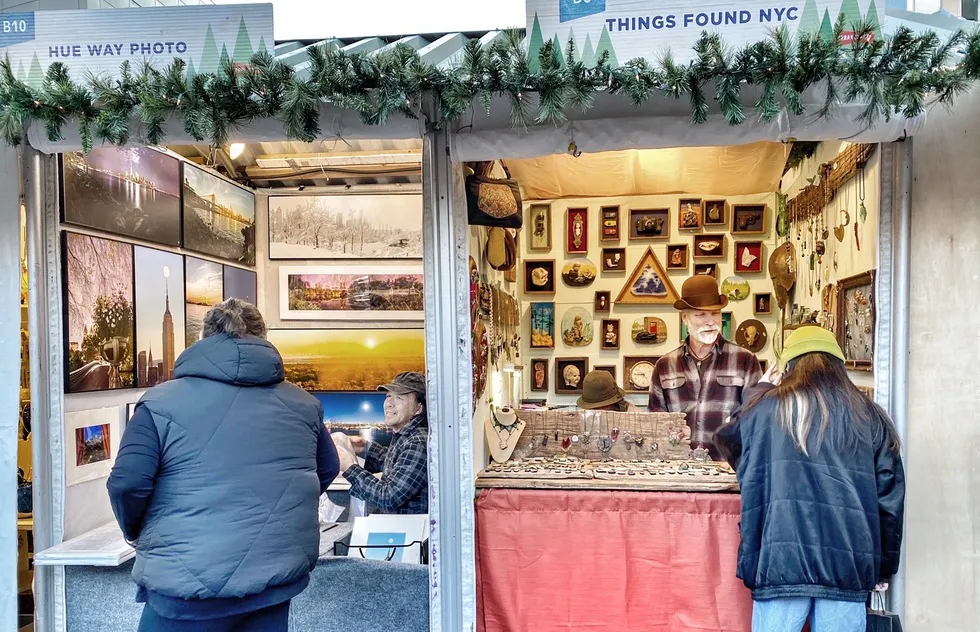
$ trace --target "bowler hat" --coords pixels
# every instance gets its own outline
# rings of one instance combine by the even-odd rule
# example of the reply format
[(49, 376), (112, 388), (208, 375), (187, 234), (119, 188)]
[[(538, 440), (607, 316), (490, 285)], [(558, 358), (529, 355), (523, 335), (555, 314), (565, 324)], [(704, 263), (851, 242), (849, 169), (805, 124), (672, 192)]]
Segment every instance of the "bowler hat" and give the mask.
[(617, 386), (613, 377), (607, 370), (595, 370), (586, 375), (582, 385), (583, 393), (577, 402), (578, 407), (584, 409), (599, 409), (625, 399), (625, 391)]
[(681, 292), (681, 296), (674, 304), (674, 308), (678, 310), (691, 310), (720, 311), (728, 305), (728, 298), (720, 294), (717, 282), (712, 276), (698, 274), (691, 277), (684, 282)]

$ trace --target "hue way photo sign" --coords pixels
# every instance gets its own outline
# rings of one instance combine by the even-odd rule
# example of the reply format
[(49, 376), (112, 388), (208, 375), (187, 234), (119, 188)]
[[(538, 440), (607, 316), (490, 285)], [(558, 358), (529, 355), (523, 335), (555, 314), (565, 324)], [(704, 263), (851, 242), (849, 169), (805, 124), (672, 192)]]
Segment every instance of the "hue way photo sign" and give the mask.
[(255, 52), (273, 49), (273, 9), (271, 4), (242, 5), (137, 8), (133, 9), (65, 10), (0, 14), (0, 56), (9, 56), (16, 77), (34, 86), (39, 86), (49, 65), (57, 61), (66, 64), (73, 78), (79, 80), (93, 74), (118, 76), (122, 62), (129, 61), (135, 71), (145, 60), (160, 71), (176, 57), (186, 60), (190, 74), (218, 71), (225, 59), (246, 63)]
[(765, 39), (777, 27), (786, 26), (791, 33), (818, 33), (827, 38), (832, 36), (838, 16), (843, 15), (846, 27), (843, 41), (848, 44), (855, 36), (851, 27), (867, 20), (876, 26), (874, 36), (881, 38), (880, 17), (884, 15), (884, 0), (702, 0), (698, 2), (678, 0), (526, 0), (530, 52), (535, 56), (546, 41), (553, 40), (565, 52), (569, 38), (575, 42), (576, 57), (592, 67), (605, 51), (614, 68), (638, 56), (654, 62), (669, 48), (676, 61), (684, 63), (694, 58), (693, 46), (704, 31), (720, 34), (728, 45), (738, 47)]

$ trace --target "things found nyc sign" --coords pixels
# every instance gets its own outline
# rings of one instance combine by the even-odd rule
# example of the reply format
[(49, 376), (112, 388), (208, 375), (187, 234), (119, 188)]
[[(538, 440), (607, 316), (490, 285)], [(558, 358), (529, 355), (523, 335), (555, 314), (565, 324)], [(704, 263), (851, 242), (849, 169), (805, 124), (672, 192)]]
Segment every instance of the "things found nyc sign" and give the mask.
[(530, 52), (534, 59), (545, 42), (551, 40), (559, 45), (563, 54), (570, 39), (575, 42), (576, 59), (592, 67), (604, 52), (615, 68), (638, 56), (654, 62), (669, 47), (676, 61), (683, 63), (694, 58), (693, 46), (704, 31), (720, 34), (726, 43), (737, 47), (763, 40), (777, 27), (786, 26), (791, 34), (816, 33), (829, 39), (839, 16), (843, 16), (845, 24), (844, 43), (850, 43), (856, 37), (852, 27), (867, 21), (875, 26), (874, 37), (881, 38), (880, 17), (884, 15), (884, 0), (729, 0), (660, 0), (526, 0)]

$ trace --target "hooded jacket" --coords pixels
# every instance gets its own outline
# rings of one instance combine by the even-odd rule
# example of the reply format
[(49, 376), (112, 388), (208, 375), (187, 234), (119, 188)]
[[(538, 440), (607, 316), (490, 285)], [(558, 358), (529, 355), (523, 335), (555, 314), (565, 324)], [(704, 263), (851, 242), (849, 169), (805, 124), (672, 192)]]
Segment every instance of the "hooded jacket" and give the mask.
[(173, 380), (148, 391), (137, 406), (150, 412), (160, 440), (161, 457), (150, 500), (137, 541), (133, 578), (139, 586), (162, 596), (183, 599), (216, 599), (239, 598), (260, 593), (270, 588), (306, 580), (318, 557), (319, 530), (317, 510), (321, 484), (317, 474), (317, 441), (322, 425), (322, 411), (318, 402), (310, 395), (284, 381), (283, 365), (276, 348), (266, 341), (252, 337), (237, 339), (224, 334), (208, 337), (187, 349), (176, 361)]

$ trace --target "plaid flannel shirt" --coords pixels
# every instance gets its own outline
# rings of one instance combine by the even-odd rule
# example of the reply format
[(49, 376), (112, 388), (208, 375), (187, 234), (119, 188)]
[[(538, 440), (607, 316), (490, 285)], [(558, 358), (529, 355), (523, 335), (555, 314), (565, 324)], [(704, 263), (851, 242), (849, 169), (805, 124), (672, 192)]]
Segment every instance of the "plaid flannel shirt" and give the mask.
[(704, 360), (700, 372), (687, 343), (658, 360), (651, 382), (649, 409), (653, 412), (682, 412), (687, 414), (687, 423), (691, 429), (691, 448), (704, 447), (708, 449), (712, 459), (719, 460), (721, 456), (712, 440), (713, 434), (743, 402), (743, 392), (757, 383), (762, 375), (760, 364), (753, 353), (720, 337), (711, 354)]
[[(428, 514), (428, 477), (427, 450), (428, 434), (425, 415), (421, 415), (412, 419), (400, 432), (394, 434), (388, 448), (372, 442), (368, 444), (365, 454), (365, 466), (352, 465), (342, 474), (351, 484), (350, 495), (366, 502), (374, 513), (397, 514)], [(381, 472), (380, 479), (372, 474)]]

